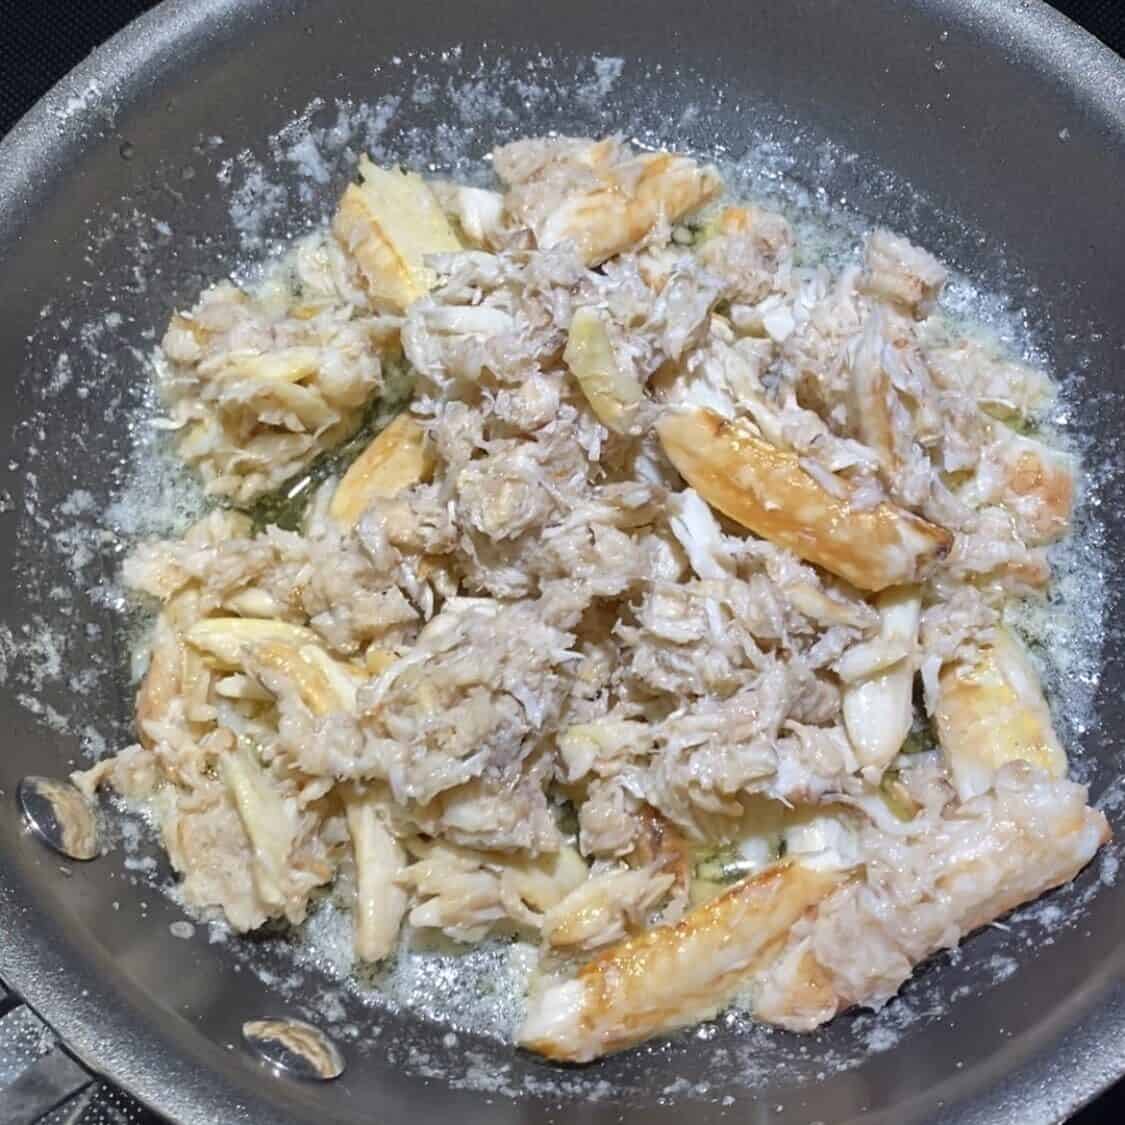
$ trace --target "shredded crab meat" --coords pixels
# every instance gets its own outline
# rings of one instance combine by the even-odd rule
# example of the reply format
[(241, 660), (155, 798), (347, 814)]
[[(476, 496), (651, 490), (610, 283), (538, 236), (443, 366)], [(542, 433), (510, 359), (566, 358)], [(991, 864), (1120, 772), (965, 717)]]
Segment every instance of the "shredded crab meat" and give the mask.
[(174, 316), (163, 340), (158, 384), (174, 427), (180, 457), (200, 471), (208, 492), (244, 505), (280, 486), (359, 429), (368, 401), (384, 387), (383, 357), (396, 331), (393, 321), (371, 309), (357, 285), (356, 267), (328, 234), (315, 237), (272, 270), (254, 295), (225, 281), (204, 293), (193, 310)]
[(754, 1010), (760, 1018), (796, 1030), (809, 1030), (856, 1003), (878, 1008), (893, 996), (917, 963), (939, 949), (953, 947), (969, 932), (1076, 875), (1110, 836), (1104, 814), (1086, 806), (1084, 789), (1066, 780), (1054, 780), (1021, 762), (1002, 767), (989, 791), (962, 804), (942, 781), (930, 785), (936, 792), (915, 818), (893, 835), (873, 824), (864, 829), (865, 875), (828, 894), (790, 933), (785, 948), (757, 973)]
[(564, 243), (573, 243), (586, 265), (596, 265), (644, 241), (661, 223), (665, 228), (712, 198), (722, 186), (717, 171), (687, 158), (666, 152), (634, 154), (617, 140), (590, 141), (568, 138), (553, 140), (534, 139), (516, 142), (496, 152), (493, 166), (509, 186), (507, 206), (533, 232), (538, 246), (546, 250)]
[[(900, 235), (875, 229), (853, 267), (808, 264), (786, 219), (748, 200), (714, 204), (723, 187), (714, 169), (679, 153), (635, 152), (618, 138), (521, 140), (495, 152), (496, 190), (435, 181), (364, 159), (329, 228), (304, 238), (248, 288), (221, 282), (172, 319), (159, 353), (158, 378), (179, 455), (223, 503), (179, 539), (137, 544), (123, 567), (127, 585), (159, 604), (136, 704), (137, 743), (74, 778), (87, 795), (103, 784), (151, 805), (188, 906), (248, 932), (273, 919), (299, 924), (325, 885), (353, 904), (356, 959), (380, 962), (424, 930), (469, 945), (503, 933), (537, 944), (542, 959), (519, 1042), (550, 1057), (582, 1062), (713, 1015), (737, 996), (765, 1021), (808, 1030), (851, 1005), (882, 1005), (926, 956), (1079, 872), (1108, 833), (1074, 782), (1032, 659), (1003, 621), (1010, 605), (1049, 587), (1047, 547), (1068, 533), (1078, 464), (1035, 427), (1053, 388), (1048, 376), (957, 330), (942, 311), (943, 265)], [(380, 429), (376, 407), (405, 363), (415, 381), (412, 402)], [(933, 722), (940, 751), (909, 753), (919, 723)]]

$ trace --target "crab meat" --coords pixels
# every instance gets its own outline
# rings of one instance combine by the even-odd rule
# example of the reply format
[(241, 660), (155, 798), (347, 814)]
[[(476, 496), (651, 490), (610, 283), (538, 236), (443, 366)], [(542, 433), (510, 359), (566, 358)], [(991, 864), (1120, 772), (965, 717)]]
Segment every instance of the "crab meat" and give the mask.
[(253, 647), (253, 666), (281, 676), (295, 688), (302, 701), (316, 715), (324, 715), (341, 708), (341, 703), (328, 679), (316, 664), (303, 658), (302, 651), (313, 651), (313, 646), (307, 646), (300, 651), (282, 643), (266, 641)]
[(563, 359), (576, 379), (595, 414), (604, 425), (618, 433), (627, 432), (637, 406), (644, 398), (643, 390), (637, 379), (629, 376), (618, 363), (604, 318), (595, 307), (582, 307), (573, 314)]
[(252, 648), (251, 666), (260, 671), (273, 672), (294, 687), (302, 701), (314, 715), (322, 716), (335, 712), (356, 713), (356, 689), (364, 677), (361, 671), (334, 659), (316, 645), (304, 645), (298, 649), (276, 642), (265, 642)]
[(913, 717), (912, 703), (921, 599), (916, 589), (910, 587), (883, 592), (875, 602), (881, 617), (878, 638), (847, 650), (838, 665), (838, 671), (846, 681), (842, 702), (846, 730), (866, 779), (874, 782), (899, 751), (911, 728)]
[(498, 192), (480, 188), (445, 183), (434, 187), (447, 212), (454, 217), (464, 238), (473, 247), (490, 250), (498, 248), (504, 233), (504, 199)]
[(378, 434), (351, 465), (338, 485), (330, 505), (330, 515), (345, 527), (353, 527), (376, 498), (390, 498), (407, 488), (428, 479), (433, 470), (434, 461), (422, 426), (408, 414), (400, 414)]
[(457, 942), (478, 942), (498, 923), (509, 921), (535, 931), (543, 924), (545, 914), (585, 880), (588, 870), (577, 850), (567, 845), (552, 853), (532, 858), (480, 851), (450, 843), (413, 838), (408, 843), (409, 850), (418, 858), (405, 871), (401, 883), (413, 891), (414, 902), (408, 921), (416, 928), (436, 928)]
[(675, 925), (658, 926), (610, 948), (584, 966), (572, 980), (547, 982), (532, 999), (517, 1041), (526, 1048), (554, 1059), (581, 1063), (633, 1045), (650, 1037), (714, 1016), (753, 972), (764, 952), (838, 883), (840, 876), (790, 864), (743, 881), (720, 896), (691, 910)]
[(784, 855), (803, 867), (822, 872), (846, 873), (861, 865), (863, 858), (857, 834), (849, 818), (841, 814), (836, 806), (810, 806), (787, 810), (783, 814), (786, 825), (783, 833)]
[(902, 428), (895, 416), (895, 393), (883, 362), (884, 330), (879, 315), (871, 315), (849, 364), (850, 376), (848, 411), (851, 427), (856, 436), (876, 453), (885, 474), (893, 476), (901, 466), (896, 446), (896, 434)]
[(871, 591), (919, 581), (953, 544), (951, 533), (887, 501), (868, 508), (853, 508), (846, 497), (847, 483), (838, 477), (843, 497), (832, 494), (804, 470), (797, 455), (774, 446), (754, 434), (745, 423), (731, 422), (707, 408), (692, 408), (666, 414), (657, 427), (664, 450), (684, 479), (713, 507), (756, 534), (849, 581), (858, 588)]
[(693, 489), (689, 488), (675, 496), (669, 523), (671, 530), (684, 550), (695, 573), (704, 580), (721, 580), (730, 576), (734, 569), (734, 563), (724, 542), (722, 531), (711, 509)]
[(357, 959), (370, 962), (382, 960), (393, 950), (407, 908), (408, 896), (397, 881), (406, 869), (407, 858), (404, 850), (384, 824), (379, 812), (379, 801), (376, 792), (361, 794), (351, 791), (344, 798), (348, 830), (351, 838), (356, 869), (355, 928), (354, 945)]
[[(255, 513), (213, 510), (182, 537), (141, 544), (124, 565), (125, 584), (153, 598), (160, 612), (135, 710), (140, 742), (72, 778), (86, 796), (102, 784), (150, 804), (188, 907), (222, 912), (236, 931), (306, 918), (318, 886), (351, 904), (355, 963), (377, 964), (417, 943), (519, 938), (537, 966), (520, 1042), (552, 1059), (583, 1062), (714, 1015), (733, 998), (763, 1021), (809, 1030), (851, 1005), (883, 1005), (927, 956), (1077, 872), (1109, 836), (1105, 819), (1072, 782), (1030, 657), (999, 623), (1050, 576), (1048, 546), (1068, 531), (1078, 464), (1028, 434), (1053, 384), (933, 314), (946, 274), (933, 257), (883, 229), (867, 238), (864, 259), (835, 272), (778, 215), (754, 206), (706, 205), (721, 189), (716, 171), (681, 155), (636, 152), (619, 139), (548, 137), (508, 143), (492, 155), (503, 194), (362, 163), (329, 229), (310, 234), (244, 289), (223, 282), (171, 320), (157, 365), (168, 430), (208, 491)], [(945, 758), (912, 723), (917, 671)], [(377, 406), (390, 425), (361, 431)]]
[[(270, 264), (263, 279), (247, 292), (225, 282), (204, 292), (192, 312), (175, 314), (161, 344), (160, 393), (170, 416), (164, 424), (176, 432), (180, 456), (200, 469), (208, 492), (244, 505), (279, 488), (322, 453), (349, 437), (361, 423), (365, 403), (384, 386), (381, 354), (391, 332), (381, 319), (356, 306), (347, 316), (315, 301), (311, 309), (295, 302), (292, 270), (296, 270), (302, 290), (313, 288), (299, 264), (291, 259)], [(329, 235), (315, 236), (322, 251), (329, 242), (340, 260), (345, 256)]]
[(359, 163), (360, 184), (347, 187), (334, 220), (334, 234), (358, 262), (373, 301), (399, 313), (434, 286), (438, 276), (424, 261), (429, 254), (457, 252), (461, 247), (430, 187), (417, 175), (397, 168), (380, 169), (364, 156)]
[[(234, 611), (238, 616), (246, 618), (270, 618), (278, 616), (281, 612), (281, 608), (275, 599), (267, 592), (258, 588), (245, 588), (237, 591), (224, 599), (224, 607)], [(245, 537), (250, 538), (249, 530)]]
[(542, 928), (543, 936), (548, 945), (558, 949), (588, 951), (622, 939), (630, 930), (641, 929), (649, 912), (667, 895), (676, 878), (670, 873), (623, 867), (601, 873), (587, 880), (546, 911)]
[(943, 340), (924, 349), (925, 360), (936, 385), (943, 390), (955, 392), (973, 400), (983, 412), (999, 419), (1029, 418), (1041, 412), (1054, 395), (1050, 378), (1043, 372), (1001, 356), (982, 341), (972, 338), (961, 338), (951, 343)]
[(291, 802), (284, 799), (264, 770), (253, 747), (244, 744), (219, 758), (220, 775), (233, 798), (253, 851), (253, 873), (255, 886), (261, 901), (271, 908), (281, 908), (287, 905), (286, 876), (297, 829), (295, 810)]
[[(722, 188), (721, 178), (713, 167), (702, 167), (688, 158), (665, 152), (634, 154), (614, 140), (585, 143), (560, 139), (519, 184), (527, 204), (520, 209), (542, 250), (572, 242), (585, 264), (592, 267), (639, 244), (661, 221), (671, 224), (714, 197)], [(498, 161), (502, 169), (517, 163), (511, 157)]]
[(865, 249), (862, 285), (865, 290), (878, 298), (903, 308), (917, 319), (923, 319), (933, 311), (946, 279), (946, 270), (936, 258), (907, 240), (885, 229), (876, 229), (868, 238)]
[(868, 629), (873, 623), (874, 613), (866, 603), (845, 601), (840, 598), (831, 596), (811, 582), (798, 579), (785, 583), (783, 589), (791, 604), (805, 616), (823, 626), (845, 626), (858, 629)]
[(318, 373), (322, 360), (320, 349), (307, 346), (293, 346), (266, 353), (231, 353), (218, 357), (216, 366), (205, 360), (199, 364), (200, 374), (213, 374), (218, 378), (234, 378), (268, 382), (296, 384)]
[(148, 732), (148, 724), (160, 721), (182, 689), (183, 648), (177, 632), (163, 612), (155, 625), (148, 667), (136, 698), (136, 727), (141, 744), (151, 748), (155, 740)]
[(940, 744), (959, 796), (965, 800), (990, 789), (996, 771), (1006, 763), (1022, 760), (1056, 778), (1066, 775), (1067, 758), (1054, 730), (1036, 670), (1021, 643), (1009, 629), (999, 627), (993, 643), (980, 649), (971, 659), (953, 661), (941, 670), (940, 693), (935, 715)]
[(790, 260), (793, 248), (792, 230), (783, 217), (753, 205), (725, 207), (705, 223), (696, 240), (697, 252), (704, 268), (725, 280), (738, 307), (737, 330), (782, 344), (796, 327), (791, 304), (776, 293), (770, 295), (784, 264)]
[(337, 660), (324, 651), (316, 634), (307, 628), (278, 621), (234, 618), (212, 618), (199, 621), (188, 630), (187, 639), (192, 647), (201, 651), (221, 669), (250, 671), (257, 678), (278, 676), (294, 689), (301, 700), (316, 716), (340, 711), (355, 712), (356, 687), (367, 677), (361, 669)]
[(510, 916), (518, 919), (522, 915), (533, 924), (545, 926), (550, 912), (587, 881), (588, 873), (586, 862), (576, 848), (565, 844), (555, 853), (527, 859), (509, 858), (504, 865), (500, 880), (500, 895)]
[(984, 450), (979, 470), (958, 495), (973, 508), (998, 502), (1012, 515), (1016, 529), (1023, 541), (1030, 546), (1052, 543), (1066, 534), (1070, 526), (1073, 502), (1075, 465), (1073, 457), (998, 425), (996, 439)]
[(376, 677), (380, 675), (399, 659), (398, 654), (392, 651), (373, 646), (364, 653), (364, 665), (372, 677)]
[(200, 619), (185, 633), (188, 643), (208, 656), (220, 667), (232, 670), (241, 669), (245, 649), (274, 641), (298, 649), (307, 645), (318, 646), (321, 640), (314, 631), (305, 627), (275, 620), (229, 617)]
[(809, 1031), (855, 1004), (878, 1007), (892, 997), (917, 964), (938, 950), (956, 945), (964, 935), (1076, 876), (1110, 835), (1104, 814), (1085, 805), (1085, 789), (1066, 780), (1053, 780), (1016, 762), (999, 771), (995, 789), (966, 803), (951, 802), (935, 822), (920, 816), (916, 833), (890, 835), (874, 830), (865, 842), (867, 874), (839, 887), (821, 901), (814, 912), (796, 926), (774, 958), (765, 960), (751, 988), (754, 1014), (760, 1019), (797, 1031)]

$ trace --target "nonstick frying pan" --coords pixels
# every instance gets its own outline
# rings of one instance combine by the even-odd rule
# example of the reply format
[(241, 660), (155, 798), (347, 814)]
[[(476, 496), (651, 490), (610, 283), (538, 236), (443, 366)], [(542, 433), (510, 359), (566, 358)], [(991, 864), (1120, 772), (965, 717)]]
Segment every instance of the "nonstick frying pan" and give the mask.
[[(351, 1002), (325, 1017), (326, 978), (285, 960), (283, 937), (248, 942), (290, 987), (279, 990), (200, 926), (187, 941), (168, 929), (182, 915), (151, 885), (165, 876), (128, 834), (114, 853), (84, 865), (63, 863), (23, 828), (12, 795), (26, 774), (61, 776), (88, 753), (128, 738), (127, 629), (113, 581), (122, 544), (98, 525), (144, 531), (167, 500), (154, 476), (148, 506), (104, 514), (129, 477), (147, 386), (144, 357), (171, 310), (282, 235), (325, 216), (350, 170), (338, 121), (360, 122), (358, 140), (444, 165), (459, 155), (482, 156), (497, 138), (546, 130), (619, 132), (757, 160), (765, 191), (781, 176), (898, 228), (940, 253), (986, 290), (1002, 289), (1063, 383), (1094, 479), (1083, 536), (1099, 563), (1089, 571), (1091, 617), (1102, 595), (1109, 630), (1089, 689), (1091, 720), (1063, 716), (1093, 794), (1125, 837), (1121, 794), (1124, 666), (1114, 623), (1125, 564), (1116, 488), (1123, 472), (1125, 228), (1125, 74), (1119, 59), (1037, 0), (824, 0), (529, 4), (492, 0), (460, 5), (359, 0), (187, 0), (166, 3), (127, 29), (64, 81), (0, 146), (0, 352), (5, 358), (0, 546), (9, 578), (0, 596), (5, 749), (0, 758), (0, 973), (86, 1063), (177, 1122), (578, 1122), (1045, 1122), (1058, 1120), (1125, 1072), (1125, 903), (1112, 850), (1040, 912), (972, 938), (962, 956), (929, 964), (883, 1016), (847, 1016), (810, 1039), (719, 1026), (577, 1070), (562, 1070), (429, 1020)], [(349, 1065), (334, 1083), (305, 1083), (267, 1069), (241, 1043), (243, 1021), (276, 1014), (326, 1020)], [(335, 156), (311, 169), (286, 124), (303, 113)]]

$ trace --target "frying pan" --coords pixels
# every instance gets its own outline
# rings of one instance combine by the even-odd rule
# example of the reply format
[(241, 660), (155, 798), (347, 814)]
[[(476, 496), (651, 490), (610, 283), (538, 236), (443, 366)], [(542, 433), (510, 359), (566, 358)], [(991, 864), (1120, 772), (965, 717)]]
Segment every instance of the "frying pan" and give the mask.
[[(181, 913), (155, 886), (168, 876), (156, 849), (129, 830), (113, 853), (86, 865), (64, 864), (23, 829), (11, 796), (26, 774), (57, 775), (128, 736), (127, 627), (114, 581), (125, 535), (154, 530), (169, 498), (158, 475), (128, 513), (108, 507), (127, 485), (148, 393), (144, 356), (171, 309), (191, 302), (201, 285), (268, 251), (273, 240), (325, 216), (352, 167), (344, 140), (444, 166), (483, 155), (496, 139), (546, 130), (622, 133), (758, 161), (757, 190), (796, 184), (905, 231), (1007, 302), (1060, 379), (1093, 476), (1081, 542), (1094, 560), (1077, 600), (1114, 623), (1125, 563), (1117, 499), (1125, 415), (1121, 293), (1125, 293), (1125, 77), (1119, 59), (1036, 0), (791, 0), (532, 5), (505, 0), (458, 4), (356, 0), (172, 0), (135, 23), (74, 72), (0, 144), (0, 347), (8, 372), (1, 386), (0, 522), (4, 751), (0, 758), (0, 973), (86, 1063), (176, 1122), (556, 1122), (1056, 1122), (1125, 1072), (1125, 898), (1112, 849), (1042, 908), (972, 938), (962, 957), (937, 959), (882, 1016), (847, 1015), (811, 1039), (748, 1029), (731, 1020), (576, 1071), (551, 1067), (482, 1036), (390, 1008), (368, 1008), (314, 967), (295, 967), (284, 936), (214, 943), (201, 925), (187, 941), (168, 930)], [(1122, 838), (1123, 649), (1111, 628), (1085, 685), (1088, 707), (1061, 717), (1084, 777)], [(241, 1043), (242, 1021), (269, 1015), (307, 1016), (340, 1041), (349, 1066), (334, 1083), (301, 1083), (264, 1067)], [(321, 163), (301, 159), (305, 126), (320, 129)]]

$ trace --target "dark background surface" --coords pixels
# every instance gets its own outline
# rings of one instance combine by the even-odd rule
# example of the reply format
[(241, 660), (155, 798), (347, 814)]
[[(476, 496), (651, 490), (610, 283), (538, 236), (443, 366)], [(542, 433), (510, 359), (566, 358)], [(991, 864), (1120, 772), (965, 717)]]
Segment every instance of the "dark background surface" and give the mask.
[[(154, 0), (0, 0), (0, 135), (6, 132), (33, 103), (101, 42), (125, 25), (128, 21), (154, 5)], [(1125, 55), (1125, 0), (1055, 0), (1054, 5), (1118, 52)], [(1125, 1121), (1125, 1082), (1072, 1119), (1072, 1125), (1119, 1125)]]

